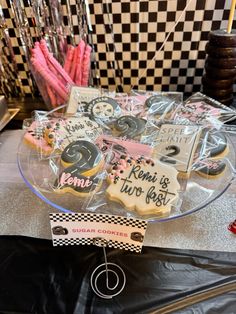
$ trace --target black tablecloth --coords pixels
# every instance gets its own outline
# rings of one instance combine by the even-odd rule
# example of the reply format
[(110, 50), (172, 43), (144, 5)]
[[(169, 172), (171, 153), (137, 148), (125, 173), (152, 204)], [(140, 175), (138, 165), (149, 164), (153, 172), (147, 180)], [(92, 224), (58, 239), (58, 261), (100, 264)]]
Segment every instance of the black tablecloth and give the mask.
[(98, 265), (104, 262), (103, 249), (95, 246), (61, 247), (53, 247), (51, 241), (17, 236), (0, 236), (0, 313), (9, 314), (18, 313), (44, 313), (51, 314), (96, 313), (108, 314), (113, 313), (198, 313), (211, 314), (236, 313), (236, 253), (231, 253), (164, 249), (144, 247), (141, 254), (118, 250), (107, 249), (108, 262), (115, 263), (125, 271), (127, 281), (124, 290), (111, 300), (102, 299), (95, 295), (90, 286), (90, 278), (93, 271)]

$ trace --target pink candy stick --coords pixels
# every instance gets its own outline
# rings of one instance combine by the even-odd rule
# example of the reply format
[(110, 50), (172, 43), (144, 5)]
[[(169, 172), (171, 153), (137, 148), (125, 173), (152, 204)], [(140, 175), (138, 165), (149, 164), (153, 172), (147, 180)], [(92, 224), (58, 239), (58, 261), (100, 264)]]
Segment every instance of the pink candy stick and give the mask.
[[(40, 46), (39, 42), (36, 42), (34, 47), (31, 52), (32, 52), (32, 57), (36, 59), (45, 67), (49, 70), (47, 64), (46, 60), (42, 51), (40, 47)], [(42, 88), (46, 89), (47, 91), (47, 93), (50, 99), (50, 104), (51, 102), (52, 107), (55, 107), (57, 103), (57, 100), (52, 89), (51, 89), (49, 85), (46, 86), (44, 83), (44, 88), (42, 84)]]
[[(39, 47), (35, 47), (32, 52), (32, 58), (36, 59), (47, 71), (51, 72), (48, 66), (43, 53), (42, 52), (39, 45)], [(57, 104), (59, 104), (63, 103), (63, 99), (57, 95), (55, 95), (54, 91), (49, 85), (45, 86), (46, 89), (51, 103), (53, 107)], [(60, 83), (63, 84), (64, 87), (64, 83)]]
[(75, 47), (74, 52), (73, 58), (70, 71), (70, 74), (69, 74), (72, 80), (75, 81), (76, 69), (77, 61), (78, 51)]
[(46, 84), (49, 84), (62, 99), (63, 97), (63, 101), (66, 101), (68, 96), (67, 90), (66, 89), (64, 85), (59, 81), (55, 75), (46, 68), (43, 66), (44, 65), (34, 58), (32, 58), (31, 60), (33, 67), (34, 65), (35, 70), (39, 72), (39, 73), (46, 82)]
[[(66, 83), (60, 76), (59, 76), (57, 71), (52, 65), (49, 61), (50, 52), (49, 51), (47, 47), (46, 41), (43, 39), (41, 39), (39, 46), (40, 49), (45, 59), (48, 70), (52, 72), (52, 74), (54, 74), (58, 81), (59, 83), (59, 80), (64, 87)], [(52, 100), (52, 101), (57, 103), (58, 104), (63, 103), (63, 100), (57, 93)], [(52, 96), (54, 94), (53, 91), (48, 93), (48, 94)]]
[(32, 50), (32, 56), (36, 58), (41, 60), (41, 64), (42, 62), (46, 67), (47, 65), (47, 63), (43, 53), (40, 47), (40, 46), (39, 42), (36, 42), (34, 48)]
[(87, 45), (86, 48), (83, 60), (82, 69), (82, 80), (81, 85), (84, 86), (88, 86), (89, 78), (90, 67), (91, 55), (92, 47), (91, 49), (90, 45)]
[(49, 51), (47, 47), (46, 41), (43, 39), (42, 40), (41, 38), (40, 43), (39, 45), (42, 52), (45, 58), (46, 61), (49, 54)]
[[(50, 98), (51, 104), (53, 108), (54, 106), (54, 108), (61, 103), (59, 99), (57, 99), (53, 91), (48, 84), (46, 88), (47, 88), (48, 95)], [(62, 99), (61, 97), (60, 99)]]
[(84, 55), (86, 46), (85, 42), (82, 40), (81, 40), (77, 48), (78, 52), (77, 58), (77, 62), (75, 78), (75, 83), (80, 86), (82, 82), (82, 71)]
[[(69, 83), (65, 78), (64, 79), (62, 75), (61, 76), (63, 70), (64, 73), (64, 70), (58, 62), (54, 58), (51, 53), (49, 53), (47, 59), (47, 63), (49, 66), (49, 68), (51, 71), (57, 78), (62, 85), (66, 88), (67, 85), (72, 83), (74, 85), (73, 81), (70, 78), (66, 73), (70, 81)], [(62, 98), (59, 97), (59, 95), (56, 95), (57, 99), (57, 103), (61, 104), (62, 103), (64, 102)], [(59, 71), (59, 65), (62, 70), (62, 71), (60, 72)], [(56, 66), (53, 65), (57, 64), (56, 65)], [(55, 68), (57, 67), (58, 69)]]
[(72, 65), (74, 52), (75, 48), (73, 46), (69, 46), (67, 52), (64, 65), (64, 69), (69, 75), (70, 71)]
[(74, 85), (74, 83), (71, 79), (69, 75), (68, 75), (60, 64), (53, 56), (49, 51), (46, 44), (46, 41), (42, 39), (40, 42), (40, 46), (43, 53), (47, 61), (48, 65), (50, 69), (55, 75), (59, 75), (60, 76), (59, 79), (61, 78), (65, 81), (61, 81), (66, 84)]
[(65, 83), (70, 85), (74, 85), (74, 83), (72, 79), (70, 77), (65, 71), (58, 61), (54, 58), (52, 54), (50, 54), (49, 53), (47, 61), (48, 59), (48, 61), (54, 68), (62, 78), (65, 82)]

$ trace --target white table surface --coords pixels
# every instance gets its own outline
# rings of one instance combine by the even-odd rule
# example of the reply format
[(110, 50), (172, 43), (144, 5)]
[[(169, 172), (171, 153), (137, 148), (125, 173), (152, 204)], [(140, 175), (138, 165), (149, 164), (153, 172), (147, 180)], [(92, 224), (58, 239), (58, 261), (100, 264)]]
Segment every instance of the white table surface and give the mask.
[[(191, 215), (171, 221), (159, 223), (149, 223), (147, 230), (144, 245), (167, 248), (223, 251), (236, 252), (236, 236), (227, 230), (228, 224), (236, 219), (236, 182), (221, 197), (203, 209)], [(17, 148), (23, 133), (19, 130), (4, 131), (0, 135), (0, 235), (21, 235), (49, 239), (51, 238), (49, 219), (49, 213), (58, 211), (56, 209), (46, 204), (33, 193), (25, 184), (19, 173), (17, 165)]]

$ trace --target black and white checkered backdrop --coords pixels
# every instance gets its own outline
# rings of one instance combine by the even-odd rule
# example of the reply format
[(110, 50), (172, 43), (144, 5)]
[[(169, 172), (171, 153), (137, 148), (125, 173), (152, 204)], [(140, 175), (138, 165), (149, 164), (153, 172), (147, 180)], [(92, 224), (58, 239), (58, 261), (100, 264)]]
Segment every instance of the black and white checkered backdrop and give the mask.
[[(192, 0), (190, 4), (161, 51), (157, 52), (169, 32), (182, 13), (188, 1), (184, 0), (89, 0), (90, 14), (93, 31), (91, 38), (94, 46), (96, 62), (92, 64), (94, 85), (98, 84), (102, 87), (112, 90), (116, 89), (125, 91), (129, 91), (132, 86), (142, 90), (173, 91), (183, 91), (186, 95), (201, 90), (201, 78), (204, 70), (205, 58), (205, 47), (209, 31), (221, 28), (227, 28), (231, 0)], [(18, 76), (26, 94), (30, 94), (32, 84), (18, 30), (15, 23), (13, 11), (9, 0), (0, 0), (11, 40), (18, 70)], [(76, 11), (77, 0), (65, 0), (61, 0), (62, 7), (66, 7), (67, 1), (70, 3), (75, 40), (78, 42), (79, 38)], [(27, 0), (22, 0), (27, 15), (30, 10)], [(64, 16), (65, 29), (69, 17)], [(68, 26), (66, 35), (70, 35)], [(140, 75), (144, 76), (139, 80)], [(156, 56), (155, 60), (150, 62)]]

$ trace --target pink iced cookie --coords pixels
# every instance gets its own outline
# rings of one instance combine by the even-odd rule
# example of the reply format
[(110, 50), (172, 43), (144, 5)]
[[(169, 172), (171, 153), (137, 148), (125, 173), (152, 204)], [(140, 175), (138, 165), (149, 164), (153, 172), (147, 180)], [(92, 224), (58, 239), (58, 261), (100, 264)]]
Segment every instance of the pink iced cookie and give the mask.
[(52, 145), (51, 147), (45, 139), (44, 140), (45, 125), (38, 121), (34, 121), (28, 129), (24, 136), (24, 141), (29, 145), (35, 149), (36, 149), (46, 155), (49, 155), (52, 151)]
[(128, 140), (123, 140), (104, 135), (102, 135), (96, 140), (96, 144), (109, 160), (109, 163), (112, 164), (116, 163), (120, 158), (122, 155), (137, 156), (142, 156), (151, 157), (152, 152), (153, 150), (151, 146)]
[(201, 101), (197, 102), (189, 103), (179, 106), (171, 118), (175, 120), (176, 118), (179, 119), (183, 118), (188, 120), (193, 123), (200, 124), (210, 120), (211, 118), (216, 119), (220, 117), (220, 109), (214, 107)]
[(132, 113), (134, 115), (139, 115), (144, 116), (141, 114), (145, 111), (144, 108), (144, 104), (146, 97), (142, 95), (129, 96), (126, 94), (121, 94), (117, 96), (116, 96), (115, 100), (117, 101), (122, 109), (124, 114), (128, 114)]

